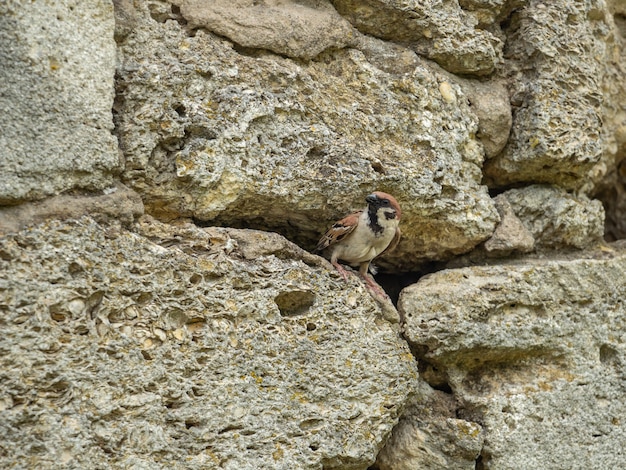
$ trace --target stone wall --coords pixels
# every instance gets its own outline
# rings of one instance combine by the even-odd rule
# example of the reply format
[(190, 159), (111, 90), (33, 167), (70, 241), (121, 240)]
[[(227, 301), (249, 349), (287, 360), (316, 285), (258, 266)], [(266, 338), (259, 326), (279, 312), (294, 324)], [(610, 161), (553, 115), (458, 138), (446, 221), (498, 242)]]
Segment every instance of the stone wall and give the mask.
[[(0, 268), (0, 466), (8, 468), (441, 469), (618, 468), (625, 467), (626, 279), (626, 7), (625, 1), (444, 0), (439, 2), (322, 0), (167, 0), (7, 1), (0, 8), (1, 105)], [(376, 261), (382, 274), (378, 278), (395, 302), (371, 297), (357, 276), (344, 282), (324, 259), (310, 253), (321, 233), (340, 216), (364, 205), (364, 197), (375, 189), (393, 193), (402, 207), (402, 240), (396, 251)]]

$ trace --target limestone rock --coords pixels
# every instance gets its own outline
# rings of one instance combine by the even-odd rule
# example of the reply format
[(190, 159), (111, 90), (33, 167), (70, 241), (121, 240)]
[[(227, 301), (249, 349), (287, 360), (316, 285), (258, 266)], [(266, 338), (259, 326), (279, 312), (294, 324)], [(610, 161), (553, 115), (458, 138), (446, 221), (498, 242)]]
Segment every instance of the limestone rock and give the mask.
[(429, 363), (445, 376), (457, 406), (455, 416), (481, 423), (484, 431), (484, 445), (480, 459), (482, 469), (520, 468), (622, 468), (626, 460), (618, 445), (626, 439), (626, 384), (623, 377), (626, 360), (626, 307), (624, 301), (626, 286), (626, 247), (623, 243), (605, 247), (576, 259), (528, 260), (521, 263), (440, 271), (422, 279), (402, 292), (398, 305), (406, 320), (405, 335), (420, 356), (420, 364)]
[(505, 30), (507, 38), (503, 65), (499, 72), (509, 83), (511, 98), (515, 108), (511, 135), (504, 152), (485, 163), (485, 172), (490, 186), (505, 186), (514, 183), (550, 183), (569, 189), (582, 189), (588, 194), (613, 164), (609, 148), (614, 140), (612, 136), (620, 119), (614, 117), (626, 97), (625, 78), (619, 64), (619, 45), (622, 40), (604, 2), (573, 3), (566, 0), (557, 0), (549, 2), (529, 2), (527, 7), (516, 10), (507, 21), (508, 25)]
[(416, 469), (429, 470), (451, 469), (460, 470), (474, 470), (483, 445), (484, 435), (481, 425), (455, 417), (456, 406), (453, 396), (441, 391), (434, 390), (421, 381), (415, 398), (398, 424), (394, 429), (391, 437), (377, 457), (375, 468), (379, 470), (412, 470)]
[(492, 72), (500, 58), (502, 43), (498, 37), (485, 30), (477, 29), (472, 18), (465, 14), (456, 2), (417, 2), (409, 0), (331, 0), (339, 12), (349, 20), (361, 32), (381, 38), (402, 43), (410, 43), (418, 53), (435, 61), (451, 73), (477, 75), (487, 75)]
[(489, 29), (497, 21), (501, 21), (505, 20), (512, 10), (522, 7), (527, 3), (527, 0), (459, 0), (459, 5), (464, 11), (468, 15), (472, 17), (480, 28)]
[(494, 199), (501, 221), (491, 238), (485, 242), (484, 247), (487, 253), (501, 256), (509, 254), (513, 252), (531, 252), (534, 246), (534, 238), (532, 234), (524, 225), (516, 215), (511, 205), (506, 196), (501, 194)]
[(585, 196), (576, 196), (558, 188), (540, 185), (533, 185), (523, 188), (509, 190), (502, 194), (510, 204), (515, 214), (534, 237), (536, 247), (553, 249), (560, 248), (576, 248), (580, 249), (600, 241), (603, 235), (604, 209), (600, 201), (590, 199)]
[(19, 231), (26, 226), (32, 224), (37, 224), (49, 219), (63, 220), (73, 218), (79, 218), (84, 215), (88, 215), (100, 222), (116, 222), (128, 225), (134, 222), (135, 218), (143, 214), (143, 204), (138, 194), (121, 184), (105, 189), (103, 194), (93, 194), (80, 196), (62, 195), (35, 202), (27, 203), (15, 206), (0, 208), (0, 236)]
[(495, 80), (487, 82), (456, 78), (469, 100), (471, 108), (479, 120), (477, 136), (483, 146), (486, 158), (492, 158), (499, 154), (505, 147), (508, 141), (512, 124), (512, 113), (507, 90), (502, 83)]
[[(460, 87), (424, 64), (396, 72), (379, 68), (390, 56), (406, 65), (415, 58), (367, 41), (367, 54), (355, 49), (327, 51), (306, 64), (261, 51), (239, 54), (230, 42), (199, 29), (193, 37), (176, 21), (157, 22), (140, 5), (136, 27), (121, 43), (118, 88), (124, 97), (116, 109), (116, 122), (126, 162), (123, 180), (142, 195), (147, 212), (165, 221), (188, 216), (205, 223), (277, 231), (309, 250), (330, 224), (350, 211), (364, 206), (364, 196), (376, 189), (394, 194), (403, 208), (402, 230), (405, 236), (397, 251), (386, 260), (388, 266), (408, 271), (427, 259), (444, 259), (470, 250), (492, 234), (499, 217), (481, 180), (482, 148), (476, 137), (478, 122)], [(378, 60), (368, 59), (380, 52)]]
[(251, 0), (215, 0), (208, 2), (201, 0), (183, 0), (178, 2), (182, 16), (188, 21), (190, 27), (195, 28), (202, 27), (227, 38), (244, 47), (266, 49), (286, 56), (311, 59), (330, 47), (341, 48), (353, 42), (355, 32), (351, 25), (337, 13), (328, 0), (309, 0), (305, 1), (277, 0), (258, 2)]
[(115, 44), (113, 40), (114, 21), (110, 2), (104, 0), (28, 2), (9, 0), (0, 4), (0, 80), (2, 90), (0, 94), (0, 150), (0, 205), (13, 204), (45, 197), (75, 188), (98, 190), (112, 185), (111, 173), (119, 168), (117, 141), (111, 133), (113, 126), (111, 112), (114, 90)]
[(200, 229), (188, 223), (170, 227), (144, 217), (132, 232), (97, 224), (87, 217), (76, 221), (46, 223), (0, 239), (0, 301), (2, 333), (0, 340), (0, 441), (12, 443), (0, 453), (0, 467), (8, 468), (20, 461), (37, 468), (53, 468), (60, 464), (75, 468), (126, 467), (140, 468), (309, 469), (330, 468), (361, 469), (371, 465), (398, 418), (417, 378), (416, 362), (392, 325), (381, 318), (381, 311), (356, 278), (347, 284), (320, 258), (303, 252), (300, 248), (262, 233), (215, 228)]

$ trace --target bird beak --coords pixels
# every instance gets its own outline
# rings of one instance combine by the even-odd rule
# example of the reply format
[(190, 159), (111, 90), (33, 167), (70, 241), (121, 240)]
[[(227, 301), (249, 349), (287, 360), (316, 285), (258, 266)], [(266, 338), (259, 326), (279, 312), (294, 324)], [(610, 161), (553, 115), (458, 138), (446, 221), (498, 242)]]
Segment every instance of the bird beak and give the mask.
[(365, 199), (367, 203), (375, 203), (378, 199), (377, 195), (373, 194), (369, 194)]

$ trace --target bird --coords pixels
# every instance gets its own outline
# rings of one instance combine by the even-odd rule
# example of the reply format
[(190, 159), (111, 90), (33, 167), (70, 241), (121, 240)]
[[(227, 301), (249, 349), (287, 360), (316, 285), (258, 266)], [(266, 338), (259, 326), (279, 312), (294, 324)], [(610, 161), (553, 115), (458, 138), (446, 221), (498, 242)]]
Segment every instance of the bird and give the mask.
[(399, 227), (401, 216), (401, 208), (394, 197), (384, 192), (376, 191), (366, 197), (367, 207), (363, 209), (350, 214), (333, 224), (331, 228), (322, 236), (314, 251), (320, 253), (324, 252), (330, 255), (330, 262), (346, 282), (348, 278), (348, 271), (338, 262), (341, 260), (352, 266), (359, 265), (359, 273), (368, 286), (377, 294), (386, 295), (382, 289), (368, 273), (371, 261), (383, 253), (387, 253), (395, 249), (401, 239), (401, 231)]

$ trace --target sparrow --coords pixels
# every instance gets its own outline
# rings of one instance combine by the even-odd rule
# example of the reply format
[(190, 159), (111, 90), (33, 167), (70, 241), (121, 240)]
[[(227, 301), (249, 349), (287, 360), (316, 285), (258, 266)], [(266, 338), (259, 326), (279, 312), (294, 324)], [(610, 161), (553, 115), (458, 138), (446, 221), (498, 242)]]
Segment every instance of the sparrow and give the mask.
[(330, 260), (344, 280), (348, 280), (348, 273), (338, 260), (341, 260), (352, 266), (359, 265), (359, 273), (368, 286), (378, 294), (386, 296), (381, 288), (368, 273), (371, 261), (382, 253), (392, 251), (400, 241), (401, 233), (399, 226), (401, 211), (399, 204), (393, 196), (383, 192), (375, 192), (364, 198), (368, 205), (365, 209), (353, 213), (336, 222), (324, 235), (317, 244), (315, 252), (327, 252), (330, 256)]

